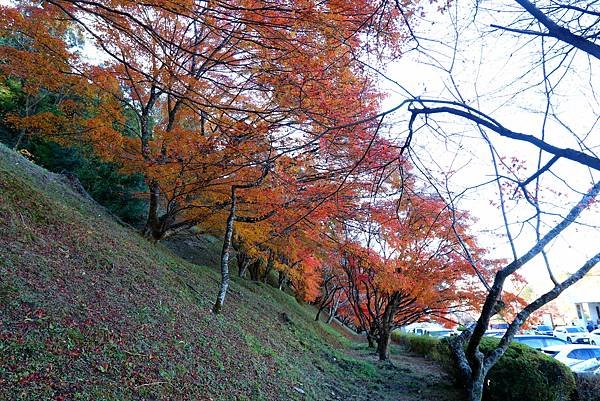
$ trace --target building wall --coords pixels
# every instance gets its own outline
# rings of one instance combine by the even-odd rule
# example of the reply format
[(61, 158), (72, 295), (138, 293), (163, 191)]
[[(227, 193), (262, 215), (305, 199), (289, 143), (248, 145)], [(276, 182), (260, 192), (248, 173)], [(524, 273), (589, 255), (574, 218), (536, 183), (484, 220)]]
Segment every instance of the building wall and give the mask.
[(593, 323), (598, 324), (600, 323), (600, 302), (595, 302), (597, 303), (590, 303), (588, 304), (590, 315), (590, 317)]
[(587, 322), (591, 320), (594, 325), (600, 325), (600, 302), (592, 302), (590, 303), (576, 303), (575, 306), (577, 316), (577, 319), (573, 322), (577, 325), (581, 327), (587, 327)]

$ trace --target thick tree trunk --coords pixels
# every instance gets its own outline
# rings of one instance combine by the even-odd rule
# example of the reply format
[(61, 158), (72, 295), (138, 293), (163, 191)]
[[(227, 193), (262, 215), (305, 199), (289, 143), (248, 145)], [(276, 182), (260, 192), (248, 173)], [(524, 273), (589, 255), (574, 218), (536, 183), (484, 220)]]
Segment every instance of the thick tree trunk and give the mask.
[[(148, 183), (150, 195), (148, 215), (145, 227), (143, 233), (145, 237), (157, 241), (161, 239), (164, 233), (161, 233), (160, 226), (159, 208), (160, 202), (160, 189), (158, 179), (149, 177), (147, 174), (146, 179), (151, 181)], [(153, 159), (151, 151), (150, 142), (153, 136), (152, 128), (150, 122), (150, 115), (157, 100), (160, 95), (157, 91), (154, 85), (150, 89), (149, 97), (146, 104), (141, 110), (139, 120), (140, 125), (141, 155), (146, 163), (150, 163)]]
[(160, 240), (162, 236), (160, 232), (160, 219), (158, 215), (159, 204), (160, 200), (160, 188), (158, 182), (154, 178), (149, 184), (150, 197), (149, 202), (149, 206), (146, 224), (144, 230), (144, 237), (156, 240)]
[(469, 359), (465, 352), (465, 344), (469, 340), (471, 335), (469, 331), (465, 331), (460, 335), (450, 339), (448, 343), (452, 354), (456, 364), (460, 379), (465, 387), (467, 397), (468, 401), (481, 401), (483, 393), (484, 380), (487, 373), (484, 363), (484, 356), (478, 349)]
[(379, 334), (377, 341), (377, 353), (380, 361), (388, 360), (388, 349), (390, 338), (390, 334), (389, 330), (382, 330)]
[(216, 315), (221, 311), (227, 291), (229, 283), (229, 258), (236, 209), (236, 199), (235, 188), (232, 187), (230, 212), (226, 223), (226, 227), (221, 255), (221, 283), (219, 292), (213, 310)]
[(481, 401), (483, 396), (484, 378), (486, 377), (481, 375), (476, 378), (472, 378), (466, 383), (467, 397), (467, 401)]

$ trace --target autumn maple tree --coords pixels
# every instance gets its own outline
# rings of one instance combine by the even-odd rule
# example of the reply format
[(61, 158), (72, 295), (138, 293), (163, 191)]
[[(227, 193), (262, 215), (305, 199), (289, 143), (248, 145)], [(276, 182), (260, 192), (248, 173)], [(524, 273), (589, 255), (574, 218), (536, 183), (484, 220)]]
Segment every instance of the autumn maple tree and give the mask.
[[(311, 2), (299, 2), (292, 7), (255, 1), (232, 2), (228, 4), (175, 2), (161, 3), (52, 1), (43, 6), (62, 12), (64, 17), (79, 23), (79, 27), (107, 59), (102, 66), (103, 79), (97, 68), (83, 74), (123, 105), (130, 119), (116, 121), (123, 138), (91, 132), (89, 138), (100, 151), (112, 143), (111, 156), (129, 171), (143, 173), (147, 181), (149, 206), (145, 232), (148, 237), (159, 240), (181, 229), (201, 224), (214, 206), (221, 207), (228, 185), (237, 181), (243, 185), (244, 168), (254, 169), (251, 153), (266, 142), (277, 148), (276, 155), (336, 140), (337, 126), (354, 122), (375, 109), (376, 103), (370, 104), (374, 91), (372, 83), (360, 66), (357, 56), (374, 31), (372, 24), (367, 24), (378, 5), (367, 2), (353, 5), (331, 2), (325, 7)], [(392, 13), (385, 19), (386, 29), (378, 32), (378, 40), (394, 43), (400, 36), (400, 26)]]
[[(0, 22), (0, 83), (10, 99), (2, 111), (2, 123), (18, 134), (12, 141), (12, 146), (17, 150), (26, 138), (38, 136), (64, 143), (75, 137), (91, 130), (98, 133), (105, 132), (106, 125), (119, 116), (120, 112), (119, 107), (76, 71), (81, 65), (80, 54), (72, 48), (77, 42), (78, 34), (72, 22), (59, 17), (63, 14), (54, 9), (24, 4), (14, 7), (1, 6), (2, 18)], [(66, 41), (73, 42), (70, 46)]]
[[(65, 32), (54, 32), (54, 40), (61, 45), (53, 78), (64, 84), (69, 76), (90, 88), (84, 96), (103, 104), (93, 119), (81, 119), (73, 139), (88, 142), (103, 158), (121, 164), (124, 171), (142, 173), (148, 187), (148, 213), (143, 234), (157, 241), (191, 226), (223, 237), (222, 286), (214, 311), (220, 311), (228, 284), (230, 250), (237, 248), (241, 272), (249, 268), (256, 279), (261, 268), (263, 279), (272, 270), (282, 271), (303, 299), (315, 299), (322, 279), (317, 243), (308, 240), (327, 227), (330, 217), (360, 207), (360, 200), (398, 159), (397, 149), (380, 135), (381, 122), (376, 117), (381, 99), (371, 74), (359, 58), (379, 44), (393, 55), (405, 34), (403, 23), (413, 10), (409, 4), (402, 16), (394, 6), (375, 2), (297, 2), (292, 6), (251, 0), (226, 3), (155, 2), (51, 1), (27, 8), (43, 14), (39, 17), (51, 24), (63, 21), (88, 41), (103, 58), (102, 64), (85, 63), (64, 45)], [(24, 35), (35, 38), (36, 28), (25, 23), (25, 8), (10, 8)], [(285, 250), (285, 242), (297, 244), (295, 249)], [(40, 57), (44, 57), (49, 46), (40, 46)], [(6, 53), (15, 66), (18, 55)], [(38, 83), (37, 89), (51, 85)]]
[[(376, 342), (378, 355), (381, 360), (387, 359), (390, 336), (392, 330), (427, 317), (443, 321), (449, 314), (474, 308), (480, 300), (483, 289), (470, 265), (464, 256), (462, 248), (455, 235), (452, 217), (444, 202), (432, 195), (405, 192), (400, 199), (393, 201), (383, 201), (369, 208), (369, 213), (362, 225), (365, 229), (365, 233), (357, 232), (352, 236), (346, 235), (339, 245), (338, 254), (339, 268), (344, 279), (344, 289), (357, 325), (366, 331), (369, 342)], [(460, 231), (467, 230), (468, 217), (464, 215), (460, 224)]]

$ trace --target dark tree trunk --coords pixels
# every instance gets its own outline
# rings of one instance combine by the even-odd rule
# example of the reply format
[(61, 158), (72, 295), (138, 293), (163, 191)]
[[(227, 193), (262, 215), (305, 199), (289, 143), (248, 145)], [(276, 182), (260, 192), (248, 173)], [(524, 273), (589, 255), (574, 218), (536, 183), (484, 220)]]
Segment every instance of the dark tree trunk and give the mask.
[[(145, 237), (157, 241), (163, 237), (164, 232), (161, 228), (161, 220), (159, 216), (160, 196), (160, 187), (157, 179), (146, 176), (146, 179), (151, 179), (148, 184), (150, 194), (148, 215), (145, 227), (143, 232)], [(153, 85), (150, 90), (149, 97), (146, 103), (140, 112), (139, 118), (141, 139), (141, 153), (145, 162), (151, 162), (153, 158), (151, 151), (150, 142), (152, 140), (153, 134), (150, 122), (150, 115), (160, 95), (155, 85)]]
[(159, 211), (160, 193), (160, 188), (158, 183), (154, 178), (149, 184), (150, 197), (149, 201), (149, 207), (146, 224), (144, 230), (144, 237), (155, 240), (159, 240), (163, 237), (160, 228), (160, 219), (158, 215)]
[(318, 304), (318, 311), (315, 318), (315, 321), (318, 321), (321, 313), (330, 305), (331, 305), (332, 300), (331, 295), (327, 290), (327, 288), (325, 288)]
[(259, 281), (260, 277), (260, 267), (262, 263), (260, 258), (259, 258), (249, 264), (248, 266), (248, 270), (250, 273), (250, 279), (253, 281)]
[(238, 265), (238, 276), (241, 278), (245, 277), (250, 261), (249, 260), (245, 260), (241, 266)]
[(386, 329), (381, 330), (377, 339), (377, 353), (380, 361), (387, 360), (389, 356), (388, 353), (388, 347), (390, 339), (390, 331)]
[(368, 347), (371, 348), (375, 348), (376, 342), (376, 337), (373, 329), (368, 329), (370, 330), (366, 331), (367, 335)]
[(322, 304), (319, 308), (317, 313), (315, 317), (315, 321), (319, 321), (321, 313), (325, 310), (327, 306)]
[[(26, 134), (26, 130), (22, 127), (19, 131), (19, 135), (15, 144), (13, 148), (13, 150), (17, 151), (19, 147)], [(29, 96), (25, 96), (25, 110), (24, 117), (28, 118), (30, 113), (29, 109), (29, 106), (30, 100)], [(20, 80), (23, 82), (24, 84), (24, 80)]]
[(248, 266), (250, 262), (250, 259), (242, 249), (241, 249), (237, 251), (236, 259), (237, 257), (238, 271), (238, 275), (241, 279), (245, 276)]

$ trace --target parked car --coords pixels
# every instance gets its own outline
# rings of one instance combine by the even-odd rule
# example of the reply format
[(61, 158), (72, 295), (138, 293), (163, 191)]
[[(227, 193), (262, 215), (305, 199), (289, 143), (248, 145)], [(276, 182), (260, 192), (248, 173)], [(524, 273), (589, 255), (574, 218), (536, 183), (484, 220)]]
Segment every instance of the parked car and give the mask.
[(570, 367), (572, 371), (580, 375), (600, 375), (600, 358), (596, 359), (590, 359), (579, 362), (574, 364)]
[(506, 330), (497, 330), (491, 329), (485, 331), (484, 336), (491, 337), (503, 337), (506, 332)]
[(575, 343), (590, 344), (590, 337), (587, 331), (580, 327), (570, 326), (563, 327), (556, 327), (553, 333), (555, 337), (565, 340), (569, 343)]
[(500, 323), (490, 323), (489, 328), (491, 330), (502, 330), (506, 331), (509, 327), (509, 324), (504, 322)]
[(535, 331), (534, 331), (536, 335), (544, 335), (553, 336), (553, 329), (551, 326), (547, 325), (538, 325), (535, 329)]
[(592, 346), (593, 345), (600, 345), (600, 329), (596, 329), (589, 333), (590, 338)]
[(600, 360), (600, 346), (584, 345), (568, 344), (566, 345), (553, 346), (542, 348), (542, 352), (543, 352), (553, 357), (568, 366), (577, 368), (577, 365), (583, 361), (587, 361), (593, 359)]
[(533, 348), (540, 350), (547, 347), (556, 346), (563, 346), (569, 344), (564, 340), (558, 338), (545, 335), (517, 335), (513, 337), (513, 341), (525, 344)]
[(447, 329), (443, 330), (431, 330), (426, 333), (428, 335), (434, 337), (443, 337), (456, 336), (458, 333), (455, 331), (450, 329)]
[(408, 332), (417, 335), (426, 335), (434, 337), (443, 337), (452, 336), (457, 334), (454, 330), (448, 329), (436, 329), (418, 328), (414, 328)]

